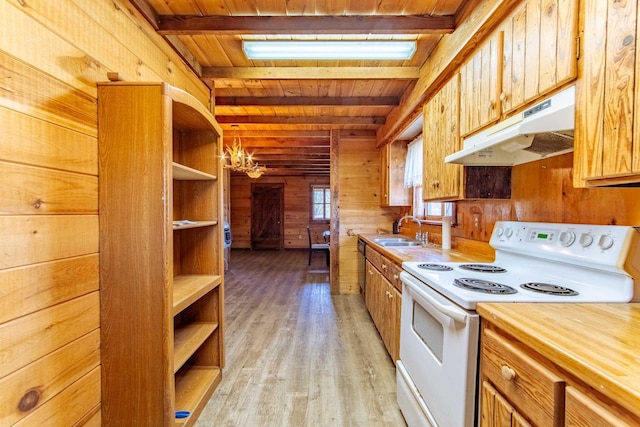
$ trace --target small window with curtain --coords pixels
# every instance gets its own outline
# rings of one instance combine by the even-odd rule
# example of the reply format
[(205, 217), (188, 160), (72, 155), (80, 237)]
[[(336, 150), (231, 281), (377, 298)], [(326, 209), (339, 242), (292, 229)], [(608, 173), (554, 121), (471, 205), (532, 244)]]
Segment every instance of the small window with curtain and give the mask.
[(311, 221), (329, 221), (331, 216), (330, 195), (330, 189), (329, 185), (311, 185), (311, 200), (312, 204), (311, 209)]
[(425, 220), (440, 222), (443, 216), (450, 216), (453, 218), (455, 214), (455, 204), (450, 202), (424, 202), (422, 194), (423, 174), (423, 139), (421, 135), (408, 145), (407, 156), (405, 166), (405, 177), (404, 182), (406, 187), (412, 188), (413, 193), (412, 204), (413, 215), (420, 219)]

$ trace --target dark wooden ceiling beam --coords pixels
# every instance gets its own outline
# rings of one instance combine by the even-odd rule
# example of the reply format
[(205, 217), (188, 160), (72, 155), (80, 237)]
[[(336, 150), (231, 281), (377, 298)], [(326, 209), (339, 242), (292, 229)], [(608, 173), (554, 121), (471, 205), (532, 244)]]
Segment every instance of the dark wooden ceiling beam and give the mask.
[(244, 124), (278, 124), (282, 125), (293, 124), (297, 124), (320, 125), (324, 124), (333, 125), (381, 125), (385, 123), (385, 116), (363, 116), (359, 117), (339, 116), (249, 116), (245, 115), (241, 116), (226, 116), (216, 115), (216, 121), (219, 123)]
[(215, 97), (216, 106), (237, 106), (241, 107), (252, 106), (351, 106), (384, 106), (391, 107), (398, 106), (400, 101), (398, 97), (389, 96), (387, 97), (286, 97), (259, 97), (242, 96), (238, 97)]
[(327, 16), (195, 16), (159, 16), (158, 33), (165, 35), (191, 35), (282, 34), (451, 34), (455, 29), (455, 17), (451, 15), (442, 16), (414, 15), (402, 16), (398, 15)]

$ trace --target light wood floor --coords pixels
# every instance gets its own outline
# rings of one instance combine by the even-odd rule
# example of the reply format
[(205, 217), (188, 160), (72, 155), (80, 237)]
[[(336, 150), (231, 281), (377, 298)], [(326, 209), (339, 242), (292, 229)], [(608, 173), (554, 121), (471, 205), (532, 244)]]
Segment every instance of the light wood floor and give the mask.
[(395, 369), (359, 295), (330, 295), (324, 256), (314, 255), (311, 267), (307, 266), (307, 251), (233, 251), (229, 269), (225, 277), (226, 364), (221, 382), (195, 426), (406, 426), (396, 402)]

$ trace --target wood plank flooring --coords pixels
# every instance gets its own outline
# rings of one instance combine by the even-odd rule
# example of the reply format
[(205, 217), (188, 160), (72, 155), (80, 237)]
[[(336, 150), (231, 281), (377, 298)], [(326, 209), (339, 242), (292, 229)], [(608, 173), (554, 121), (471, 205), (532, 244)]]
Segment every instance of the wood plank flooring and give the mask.
[(314, 256), (309, 268), (307, 251), (232, 251), (230, 268), (225, 277), (226, 365), (221, 383), (196, 423), (197, 427), (232, 426), (406, 426), (396, 402), (395, 368), (367, 312), (360, 295), (330, 295), (328, 270), (321, 256)]

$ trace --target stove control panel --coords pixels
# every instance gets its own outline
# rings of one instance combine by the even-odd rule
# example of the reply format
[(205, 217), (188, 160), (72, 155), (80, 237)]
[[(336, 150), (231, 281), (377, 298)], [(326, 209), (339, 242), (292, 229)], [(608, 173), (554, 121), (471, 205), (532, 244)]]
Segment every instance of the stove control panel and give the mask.
[(497, 250), (504, 250), (516, 253), (524, 253), (545, 258), (557, 258), (574, 261), (582, 261), (585, 265), (596, 264), (612, 266), (620, 265), (627, 255), (633, 239), (637, 237), (638, 233), (633, 227), (623, 226), (524, 222), (504, 221), (497, 221), (489, 244)]

